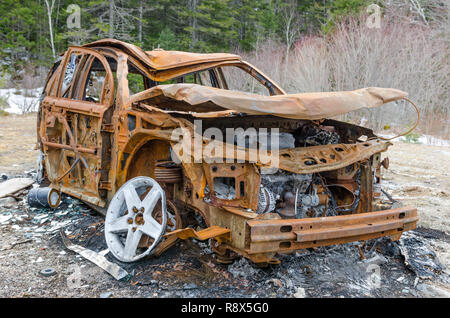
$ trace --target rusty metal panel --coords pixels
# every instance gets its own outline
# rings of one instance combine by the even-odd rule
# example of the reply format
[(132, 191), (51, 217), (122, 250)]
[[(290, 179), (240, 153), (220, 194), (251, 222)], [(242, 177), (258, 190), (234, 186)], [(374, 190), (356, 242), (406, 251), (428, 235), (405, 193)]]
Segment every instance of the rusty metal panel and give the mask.
[(247, 252), (251, 254), (256, 253), (270, 252), (282, 250), (291, 250), (344, 243), (354, 241), (365, 240), (382, 236), (400, 235), (403, 231), (414, 229), (418, 220), (416, 208), (406, 207), (396, 209), (364, 213), (360, 214), (304, 219), (272, 220), (249, 220), (247, 223), (250, 229), (250, 243)]

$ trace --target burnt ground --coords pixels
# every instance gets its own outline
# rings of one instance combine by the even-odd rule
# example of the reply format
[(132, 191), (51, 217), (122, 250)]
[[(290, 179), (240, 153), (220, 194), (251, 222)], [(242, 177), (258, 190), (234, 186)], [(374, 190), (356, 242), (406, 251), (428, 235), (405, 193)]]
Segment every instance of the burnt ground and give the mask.
[[(107, 258), (127, 271), (129, 275), (120, 281), (116, 281), (112, 276), (79, 255), (65, 248), (59, 232), (60, 227), (72, 242), (98, 252), (107, 248), (103, 233), (103, 218), (77, 200), (66, 197), (63, 204), (55, 210), (29, 208), (23, 200), (12, 209), (1, 208), (3, 220), (0, 230), (2, 241), (0, 255), (0, 273), (1, 281), (0, 297), (97, 297), (108, 295), (114, 297), (339, 297), (449, 297), (448, 286), (450, 279), (445, 265), (441, 263), (434, 250), (436, 246), (448, 247), (450, 236), (441, 231), (419, 228), (397, 242), (384, 239), (369, 241), (364, 249), (367, 259), (362, 261), (355, 243), (308, 250), (280, 256), (282, 263), (261, 269), (242, 259), (229, 266), (218, 264), (207, 243), (192, 241), (179, 242), (159, 258), (151, 258), (132, 264), (120, 263), (107, 253)], [(49, 278), (39, 272), (46, 268), (53, 268), (57, 273)], [(372, 276), (373, 265), (379, 265), (380, 282)]]
[[(386, 175), (385, 189), (402, 202), (418, 206), (420, 219), (419, 228), (403, 235), (399, 242), (391, 242), (387, 239), (368, 242), (364, 248), (367, 259), (362, 261), (355, 243), (308, 250), (280, 256), (282, 263), (261, 270), (242, 258), (228, 267), (217, 263), (207, 243), (192, 241), (180, 242), (158, 258), (149, 258), (138, 263), (128, 264), (118, 262), (109, 254), (105, 255), (109, 260), (118, 264), (130, 274), (119, 282), (102, 269), (64, 246), (59, 232), (62, 228), (69, 239), (74, 243), (98, 252), (106, 249), (103, 233), (103, 218), (78, 200), (67, 197), (56, 210), (30, 208), (26, 203), (26, 190), (14, 198), (0, 202), (0, 297), (234, 297), (450, 297), (450, 285), (449, 189), (450, 179), (448, 169), (450, 148), (399, 143), (395, 143), (388, 153), (391, 160), (391, 166)], [(17, 117), (26, 133), (20, 131), (11, 119), (0, 118), (0, 142), (2, 149), (0, 157), (0, 172), (11, 177), (32, 175), (27, 171), (34, 168), (35, 153), (32, 149), (35, 141), (33, 117)], [(47, 277), (39, 273), (46, 268), (55, 269), (55, 275)], [(16, 139), (10, 134), (18, 134)]]

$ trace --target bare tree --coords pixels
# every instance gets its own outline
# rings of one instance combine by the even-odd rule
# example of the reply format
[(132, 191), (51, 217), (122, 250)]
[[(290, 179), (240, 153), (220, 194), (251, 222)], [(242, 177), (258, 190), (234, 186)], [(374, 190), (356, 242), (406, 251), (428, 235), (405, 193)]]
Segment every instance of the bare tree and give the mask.
[[(389, 6), (380, 28), (368, 28), (365, 23), (367, 16), (348, 19), (337, 24), (333, 33), (323, 36), (305, 37), (295, 42), (291, 49), (291, 59), (283, 59), (288, 45), (268, 40), (258, 43), (258, 52), (244, 53), (239, 52), (244, 58), (258, 67), (270, 77), (281, 85), (288, 93), (351, 90), (372, 86), (397, 88), (409, 93), (409, 97), (417, 103), (421, 112), (421, 122), (418, 131), (424, 134), (450, 138), (450, 108), (448, 102), (450, 98), (450, 67), (448, 61), (449, 45), (445, 30), (449, 21), (445, 19), (428, 20), (428, 25), (422, 19), (398, 19), (399, 13)], [(347, 114), (341, 118), (358, 124), (362, 121), (367, 121), (367, 126), (379, 132), (392, 133), (403, 132), (415, 122), (416, 115), (412, 107), (402, 102), (387, 104), (379, 108)]]
[[(137, 21), (138, 27), (137, 25), (138, 31), (138, 40), (142, 45), (143, 41), (143, 29), (144, 15), (145, 15), (157, 9), (156, 8), (155, 6), (150, 7), (145, 5), (147, 3), (143, 0), (139, 0), (138, 10), (138, 16)], [(128, 12), (132, 13), (131, 11)], [(137, 18), (132, 17), (135, 19)]]
[(114, 0), (109, 0), (109, 36), (110, 38), (114, 38), (114, 18), (115, 14), (114, 13), (115, 9), (115, 5)]
[(143, 18), (143, 1), (141, 0), (139, 2), (138, 12), (139, 10), (138, 27), (138, 39), (139, 43), (142, 43), (142, 34), (143, 24), (142, 26)]
[(420, 3), (419, 0), (409, 0), (411, 4), (413, 9), (420, 17), (427, 26), (428, 24), (428, 22), (424, 12), (423, 8)]
[(84, 9), (89, 13), (98, 15), (98, 21), (102, 24), (108, 26), (108, 31), (106, 32), (100, 27), (95, 26), (94, 28), (86, 30), (88, 34), (97, 33), (98, 36), (107, 36), (127, 41), (133, 40), (130, 35), (130, 31), (135, 28), (135, 23), (138, 19), (135, 15), (136, 11), (135, 9), (126, 7), (126, 0), (110, 0), (107, 2), (101, 2), (94, 6)]
[(191, 41), (189, 45), (190, 49), (193, 49), (198, 40), (197, 35), (198, 24), (197, 15), (197, 10), (198, 0), (189, 0), (188, 3), (188, 8), (191, 12), (191, 14), (189, 18), (189, 22), (191, 31)]
[(53, 35), (53, 31), (52, 14), (56, 0), (48, 0), (44, 0), (44, 1), (46, 5), (48, 20), (49, 27), (50, 41), (52, 52), (53, 58), (56, 58), (56, 54), (55, 49)]
[(285, 51), (286, 66), (286, 71), (288, 70), (289, 62), (289, 53), (291, 48), (294, 43), (298, 38), (300, 34), (300, 22), (299, 15), (297, 9), (297, 5), (295, 0), (289, 0), (284, 6), (282, 10), (282, 20), (284, 31), (284, 37), (285, 45), (286, 53)]

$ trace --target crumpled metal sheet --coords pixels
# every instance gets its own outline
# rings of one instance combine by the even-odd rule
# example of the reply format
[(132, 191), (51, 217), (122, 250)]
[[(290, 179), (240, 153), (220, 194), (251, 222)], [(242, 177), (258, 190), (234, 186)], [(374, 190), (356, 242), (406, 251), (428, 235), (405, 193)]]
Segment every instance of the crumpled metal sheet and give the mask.
[(110, 274), (117, 280), (121, 279), (128, 276), (128, 272), (127, 272), (119, 266), (107, 260), (104, 255), (106, 254), (105, 251), (98, 253), (89, 249), (83, 247), (72, 243), (65, 235), (62, 229), (60, 232), (62, 240), (65, 246), (69, 249), (79, 254), (93, 263), (100, 267), (104, 270)]
[(144, 51), (140, 48), (132, 44), (109, 38), (107, 38), (84, 45), (86, 47), (92, 47), (111, 46), (116, 47), (135, 57), (155, 70), (162, 70), (189, 65), (219, 61), (226, 61), (233, 60), (240, 61), (241, 59), (239, 55), (224, 53), (196, 53), (176, 51), (167, 51), (162, 49), (150, 51)]
[(332, 117), (360, 109), (378, 107), (386, 103), (402, 99), (408, 94), (400, 90), (389, 88), (369, 87), (351, 91), (306, 93), (267, 96), (203, 86), (195, 84), (171, 84), (156, 86), (137, 94), (132, 97), (132, 103), (143, 100), (155, 106), (161, 105), (165, 108), (178, 110), (185, 109), (195, 112), (205, 112), (222, 111), (227, 109), (254, 115), (272, 115), (285, 118), (314, 120)]
[(15, 193), (16, 192), (26, 188), (32, 185), (35, 181), (31, 178), (13, 178), (0, 183), (0, 198), (2, 198), (10, 195)]

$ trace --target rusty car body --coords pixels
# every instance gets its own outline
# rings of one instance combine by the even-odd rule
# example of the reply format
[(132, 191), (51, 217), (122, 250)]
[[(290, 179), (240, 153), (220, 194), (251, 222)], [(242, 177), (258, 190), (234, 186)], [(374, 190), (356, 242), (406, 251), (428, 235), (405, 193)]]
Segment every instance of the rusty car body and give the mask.
[[(277, 263), (276, 253), (388, 236), (395, 241), (404, 232), (415, 228), (418, 219), (416, 207), (395, 206), (381, 195), (381, 169), (388, 169), (389, 161), (381, 156), (392, 143), (376, 136), (370, 129), (328, 118), (365, 107), (377, 107), (389, 102), (406, 98), (406, 93), (396, 89), (368, 88), (345, 92), (289, 94), (255, 67), (233, 54), (202, 54), (162, 50), (144, 51), (134, 45), (111, 39), (105, 39), (79, 47), (70, 47), (53, 66), (48, 75), (38, 115), (38, 146), (41, 150), (45, 178), (50, 188), (80, 199), (106, 216), (105, 233), (108, 246), (116, 258), (128, 263), (151, 254), (159, 255), (179, 239), (211, 240), (211, 245), (219, 261), (226, 263), (241, 255), (259, 264)], [(260, 156), (251, 159), (252, 146), (231, 141), (221, 141), (204, 133), (213, 126), (223, 133), (231, 128), (279, 129), (278, 137), (282, 140), (276, 165)], [(184, 153), (190, 160), (175, 161), (172, 156), (176, 145), (189, 147), (199, 141), (201, 150), (208, 150), (206, 157), (195, 158), (195, 152)], [(247, 92), (233, 91), (230, 74), (237, 70), (254, 81), (250, 86), (260, 88)], [(181, 128), (190, 133), (188, 137), (174, 138), (174, 131)], [(194, 125), (195, 120), (201, 120), (201, 128)]]

